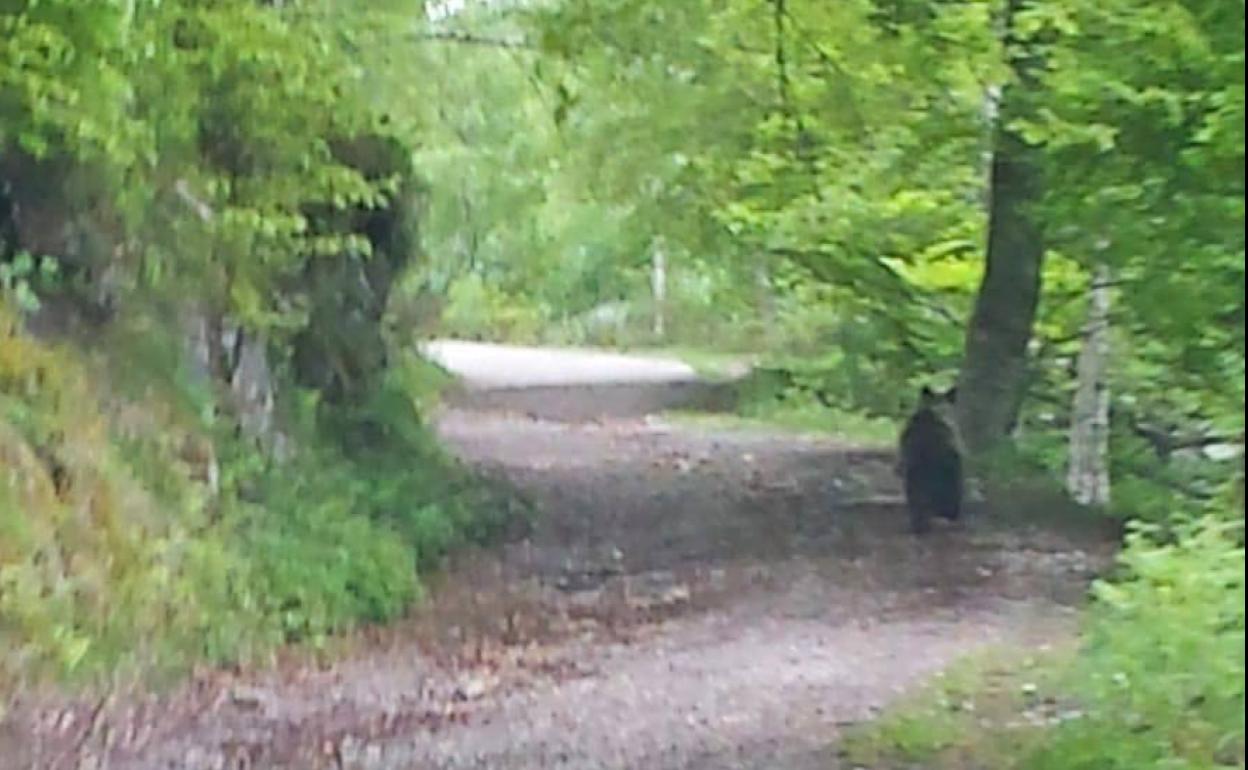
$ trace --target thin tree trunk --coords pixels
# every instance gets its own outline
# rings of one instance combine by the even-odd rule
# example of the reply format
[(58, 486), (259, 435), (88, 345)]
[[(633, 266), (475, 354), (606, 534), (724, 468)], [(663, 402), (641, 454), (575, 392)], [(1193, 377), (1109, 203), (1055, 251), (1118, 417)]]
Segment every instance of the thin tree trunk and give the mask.
[(653, 334), (657, 340), (662, 341), (666, 335), (667, 264), (664, 243), (660, 240), (655, 240), (652, 249), (652, 274), (651, 279), (654, 304), (653, 319)]
[[(1040, 179), (1034, 151), (1010, 127), (1011, 120), (1025, 110), (1034, 62), (1016, 58), (1010, 62), (1020, 77), (1018, 82), (1003, 89), (995, 134), (989, 194), (989, 222), (986, 267), (966, 336), (965, 355), (960, 375), (957, 420), (967, 449), (972, 456), (981, 455), (1006, 439), (1017, 417), (1026, 380), (1028, 348), (1039, 302), (1044, 248), (1041, 231), (1026, 210), (1040, 195)], [(1005, 26), (1008, 37), (1021, 0), (1009, 2)]]
[(764, 342), (767, 349), (771, 349), (775, 338), (777, 313), (775, 296), (772, 290), (768, 258), (765, 254), (758, 254), (754, 266), (754, 278), (757, 308), (763, 324)]
[(1098, 267), (1093, 280), (1087, 323), (1085, 327), (1077, 367), (1077, 386), (1073, 403), (1067, 487), (1073, 499), (1084, 505), (1107, 505), (1110, 500), (1110, 478), (1108, 460), (1110, 391), (1108, 385), (1110, 278), (1108, 268)]

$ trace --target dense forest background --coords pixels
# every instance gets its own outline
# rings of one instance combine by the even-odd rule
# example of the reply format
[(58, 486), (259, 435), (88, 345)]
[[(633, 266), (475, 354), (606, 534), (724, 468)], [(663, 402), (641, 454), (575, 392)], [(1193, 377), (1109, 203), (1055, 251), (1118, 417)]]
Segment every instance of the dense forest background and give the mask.
[(195, 661), (231, 661), (397, 615), (420, 596), (420, 576), (457, 545), (487, 541), (524, 516), (514, 501), (447, 457), (426, 426), (445, 376), (418, 357), (417, 342), (431, 336), (749, 355), (759, 364), (739, 407), (748, 416), (846, 426), (896, 422), (924, 382), (958, 383), (960, 432), (988, 491), (1026, 487), (1054, 506), (1135, 522), (1120, 583), (1104, 585), (1095, 612), (1097, 671), (1131, 680), (1089, 678), (1105, 721), (1080, 727), (1052, 768), (1110, 734), (1125, 747), (1116, 766), (1208, 767), (1243, 748), (1244, 12), (1243, 0), (766, 0), (435, 3), (325, 0), (1, 0), (0, 28), (0, 681), (50, 676), (87, 680), (122, 667), (175, 670)]

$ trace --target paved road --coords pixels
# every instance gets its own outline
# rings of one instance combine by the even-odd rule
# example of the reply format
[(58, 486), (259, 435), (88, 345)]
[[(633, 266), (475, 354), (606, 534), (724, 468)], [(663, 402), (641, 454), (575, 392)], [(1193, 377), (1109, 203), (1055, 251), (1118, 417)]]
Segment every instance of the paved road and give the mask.
[(592, 350), (513, 346), (448, 340), (433, 340), (422, 345), (423, 353), (463, 380), (467, 386), (481, 388), (508, 388), (637, 383), (674, 383), (697, 382), (702, 379), (693, 368), (683, 362), (669, 358), (620, 354)]
[[(713, 381), (704, 377), (687, 364), (674, 358), (615, 353), (597, 350), (514, 346), (436, 339), (421, 346), (423, 353), (457, 377), (462, 386), (447, 397), (451, 405), (476, 411), (511, 411), (555, 421), (576, 422), (606, 418), (634, 418), (674, 409), (713, 411), (732, 410), (736, 393), (732, 381)], [(743, 365), (734, 374), (742, 377), (749, 369)]]

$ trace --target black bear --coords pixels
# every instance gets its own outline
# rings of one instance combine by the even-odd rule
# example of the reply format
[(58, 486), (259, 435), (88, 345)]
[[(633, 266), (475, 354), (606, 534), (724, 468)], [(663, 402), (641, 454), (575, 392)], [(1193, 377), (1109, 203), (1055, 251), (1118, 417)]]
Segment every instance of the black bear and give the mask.
[(956, 398), (956, 388), (941, 394), (924, 385), (920, 395), (919, 404), (905, 426), (899, 442), (898, 471), (903, 479), (912, 530), (918, 535), (929, 531), (932, 515), (954, 521), (961, 514), (963, 491), (963, 460), (959, 440), (949, 410)]

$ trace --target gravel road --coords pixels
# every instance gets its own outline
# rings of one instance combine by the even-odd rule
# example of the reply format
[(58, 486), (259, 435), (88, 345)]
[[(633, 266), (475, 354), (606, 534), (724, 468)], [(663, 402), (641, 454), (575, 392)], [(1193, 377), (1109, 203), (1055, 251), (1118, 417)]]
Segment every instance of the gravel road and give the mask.
[[(541, 514), (526, 538), (487, 552), (462, 554), (434, 583), (428, 602), (402, 623), (357, 634), (340, 650), (319, 660), (293, 653), (265, 670), (207, 672), (158, 696), (123, 692), (92, 703), (42, 695), (14, 705), (0, 730), (0, 768), (110, 768), (114, 770), (265, 768), (404, 770), (593, 770), (835, 770), (837, 731), (867, 718), (950, 663), (996, 644), (1039, 646), (1067, 638), (1090, 575), (1104, 564), (1110, 546), (1036, 531), (1004, 530), (979, 522), (916, 539), (908, 534), (888, 451), (790, 435), (689, 427), (652, 418), (572, 423), (449, 409), (437, 425), (451, 448), (486, 472), (506, 477), (529, 497)], [(502, 356), (491, 365), (518, 376)], [(540, 381), (542, 365), (523, 377)]]

